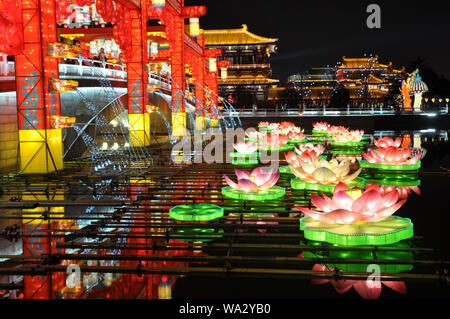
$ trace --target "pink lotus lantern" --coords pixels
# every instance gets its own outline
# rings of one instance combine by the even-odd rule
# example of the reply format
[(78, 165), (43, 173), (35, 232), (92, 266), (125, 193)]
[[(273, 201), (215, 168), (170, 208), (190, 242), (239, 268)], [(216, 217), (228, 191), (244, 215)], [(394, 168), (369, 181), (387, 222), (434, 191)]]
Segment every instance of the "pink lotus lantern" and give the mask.
[(330, 162), (324, 159), (317, 158), (311, 161), (301, 161), (301, 164), (299, 168), (290, 165), (290, 167), (293, 174), (305, 182), (324, 185), (333, 185), (339, 183), (350, 183), (361, 173), (362, 168), (350, 175), (348, 175), (350, 171), (350, 165), (349, 161), (345, 161), (339, 162), (333, 158)]
[(364, 131), (362, 130), (352, 130), (350, 131), (343, 131), (333, 134), (333, 140), (336, 142), (342, 143), (355, 142), (359, 142), (363, 139)]
[(307, 138), (306, 137), (306, 136), (302, 131), (297, 133), (298, 132), (294, 132), (290, 131), (288, 135), (289, 139), (293, 141), (301, 141)]
[(280, 125), (283, 129), (284, 128), (295, 127), (295, 124), (291, 122), (281, 122)]
[(249, 139), (257, 140), (261, 137), (267, 134), (264, 132), (252, 131), (250, 132), (246, 132), (247, 137), (251, 138)]
[(328, 132), (333, 135), (341, 133), (348, 132), (348, 128), (347, 128), (343, 126), (333, 126), (335, 125), (328, 127)]
[(322, 197), (315, 194), (311, 194), (311, 203), (318, 208), (320, 212), (314, 211), (310, 209), (302, 207), (296, 207), (305, 215), (315, 220), (330, 224), (351, 224), (375, 222), (383, 220), (394, 214), (407, 200), (399, 200), (399, 193), (394, 190), (385, 194), (378, 185), (373, 184), (364, 191), (358, 188), (351, 189), (343, 183), (339, 183), (334, 190), (332, 199), (328, 197), (321, 191)]
[(269, 126), (269, 122), (259, 122), (258, 126), (261, 127), (268, 127)]
[(315, 151), (318, 156), (322, 155), (325, 150), (325, 146), (322, 144), (315, 145), (309, 142), (309, 143), (299, 145), (299, 148), (295, 148), (296, 153), (299, 155), (306, 151)]
[(260, 166), (251, 172), (235, 169), (235, 173), (238, 179), (238, 183), (236, 183), (229, 178), (228, 176), (224, 175), (225, 180), (230, 187), (234, 189), (246, 192), (254, 192), (267, 190), (274, 186), (277, 182), (281, 174), (276, 170), (269, 169), (269, 170), (266, 174)]
[(292, 151), (287, 152), (289, 153), (285, 153), (285, 156), (286, 160), (290, 166), (292, 166), (296, 168), (300, 168), (301, 166), (301, 162), (304, 161), (311, 162), (318, 158), (319, 154), (318, 154), (313, 150), (309, 151), (307, 151), (303, 152), (300, 156), (298, 156)]
[(317, 122), (313, 123), (313, 128), (318, 131), (328, 131), (328, 130), (330, 126), (331, 125), (326, 122)]
[(290, 138), (286, 135), (271, 134), (267, 134), (267, 135), (261, 137), (260, 135), (259, 140), (260, 147), (261, 146), (274, 148), (281, 147), (287, 144)]
[(398, 192), (399, 194), (400, 199), (407, 199), (407, 198), (411, 193), (411, 191), (417, 194), (417, 195), (421, 195), (420, 187), (416, 186), (405, 186), (399, 187), (401, 186), (396, 186), (380, 185), (379, 187), (381, 191), (385, 194), (390, 192), (394, 190)]
[(251, 154), (257, 151), (258, 147), (257, 145), (250, 141), (248, 142), (241, 142), (233, 143), (233, 146), (238, 153), (243, 154)]
[[(257, 220), (256, 223), (258, 225), (277, 225), (278, 223), (279, 222), (273, 221), (269, 221)], [(276, 214), (272, 214), (270, 215), (262, 215), (262, 217), (271, 218), (276, 218), (279, 216)], [(253, 224), (256, 222), (252, 221), (243, 221), (242, 224)], [(267, 231), (267, 229), (263, 229), (265, 228), (261, 229), (256, 229), (261, 233), (266, 233)], [(246, 231), (246, 229), (239, 228), (237, 232), (242, 233)], [(229, 216), (239, 216), (241, 215), (233, 214), (229, 214)], [(228, 223), (233, 223), (231, 222), (225, 222)]]
[(395, 147), (398, 148), (400, 147), (402, 142), (402, 138), (400, 137), (398, 137), (395, 141), (391, 138), (387, 137), (382, 137), (384, 138), (379, 138), (378, 140), (374, 139), (374, 144), (379, 148)]
[(416, 164), (419, 160), (422, 153), (420, 152), (411, 158), (410, 157), (413, 149), (399, 149), (395, 146), (391, 146), (386, 148), (379, 148), (376, 152), (372, 149), (369, 150), (369, 153), (363, 153), (362, 155), (367, 162), (374, 164), (379, 164), (402, 165), (411, 165)]
[(278, 123), (271, 123), (267, 126), (271, 131), (279, 128), (280, 128), (280, 124)]
[[(335, 289), (339, 294), (343, 294), (350, 290), (353, 287), (360, 296), (364, 299), (375, 299), (379, 298), (382, 290), (382, 284), (402, 294), (406, 294), (406, 286), (404, 282), (400, 281), (381, 281), (355, 280), (343, 279), (339, 280), (329, 279), (312, 279), (311, 282), (312, 284), (317, 285), (324, 284), (329, 282)], [(313, 271), (321, 271), (319, 272), (328, 271), (333, 272), (334, 268), (326, 267), (328, 266), (322, 265), (317, 264), (313, 266)], [(368, 282), (372, 282), (372, 286), (369, 286)], [(320, 277), (320, 274), (315, 276)]]

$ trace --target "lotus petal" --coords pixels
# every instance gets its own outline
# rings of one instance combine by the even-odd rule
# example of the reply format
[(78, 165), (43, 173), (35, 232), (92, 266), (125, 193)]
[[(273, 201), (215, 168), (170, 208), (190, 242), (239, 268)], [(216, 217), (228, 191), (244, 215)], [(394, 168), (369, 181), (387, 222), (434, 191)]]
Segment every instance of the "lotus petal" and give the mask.
[(238, 184), (237, 184), (228, 177), (229, 176), (223, 175), (224, 178), (227, 184), (231, 187), (235, 189), (239, 189), (239, 188)]
[(239, 189), (246, 192), (254, 192), (258, 191), (258, 186), (254, 183), (251, 181), (247, 179), (240, 179), (238, 185)]
[(359, 295), (364, 299), (378, 299), (381, 293), (382, 288), (381, 286), (381, 282), (379, 281), (371, 281), (371, 284), (373, 284), (373, 287), (369, 287), (368, 284), (368, 280), (358, 280), (353, 286)]
[(401, 281), (382, 281), (383, 284), (397, 292), (401, 293), (406, 295), (407, 291), (405, 283)]
[(311, 194), (311, 203), (321, 211), (328, 213), (339, 208), (343, 208), (342, 207), (338, 207), (334, 202), (335, 201), (328, 201), (325, 199), (315, 194)]
[(336, 205), (337, 207), (343, 209), (350, 210), (352, 209), (352, 205), (354, 201), (354, 199), (349, 195), (343, 191), (337, 191), (339, 192), (334, 192), (334, 194), (332, 198), (332, 200)]
[(241, 170), (235, 169), (235, 174), (237, 177), (238, 181), (242, 179), (250, 179), (250, 172), (243, 170)]

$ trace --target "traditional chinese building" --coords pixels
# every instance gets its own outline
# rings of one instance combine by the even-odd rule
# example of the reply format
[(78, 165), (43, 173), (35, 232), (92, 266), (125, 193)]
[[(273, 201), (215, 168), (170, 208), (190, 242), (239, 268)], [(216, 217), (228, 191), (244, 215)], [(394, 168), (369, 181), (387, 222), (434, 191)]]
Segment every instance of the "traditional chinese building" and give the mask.
[(244, 24), (241, 29), (204, 30), (205, 40), (205, 46), (210, 49), (217, 48), (223, 51), (222, 55), (218, 57), (218, 63), (220, 67), (221, 61), (230, 61), (231, 63), (227, 70), (227, 74), (222, 73), (218, 80), (219, 88), (219, 95), (231, 101), (239, 107), (245, 106), (249, 107), (254, 104), (262, 104), (267, 98), (268, 88), (278, 84), (279, 80), (272, 79), (272, 69), (270, 63), (270, 55), (277, 52), (277, 45), (278, 39), (265, 37), (254, 34), (247, 29), (247, 25)]
[(336, 93), (345, 91), (353, 105), (366, 101), (380, 102), (389, 96), (390, 93), (397, 92), (400, 87), (401, 81), (406, 74), (404, 68), (400, 69), (393, 68), (392, 63), (386, 64), (379, 63), (378, 56), (363, 58), (348, 58), (344, 56), (342, 60), (333, 68), (313, 68), (303, 74), (297, 74), (293, 75), (288, 78), (288, 86), (294, 87), (299, 93), (300, 99), (319, 102), (329, 102)]

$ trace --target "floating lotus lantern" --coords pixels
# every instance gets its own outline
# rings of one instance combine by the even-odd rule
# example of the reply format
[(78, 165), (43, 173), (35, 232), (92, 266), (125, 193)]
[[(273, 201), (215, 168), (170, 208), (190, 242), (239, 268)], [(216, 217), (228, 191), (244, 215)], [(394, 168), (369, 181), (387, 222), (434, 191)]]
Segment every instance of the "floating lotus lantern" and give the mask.
[(369, 153), (363, 153), (362, 155), (365, 160), (360, 162), (361, 167), (382, 169), (385, 170), (415, 170), (420, 168), (421, 164), (420, 159), (422, 152), (418, 152), (417, 154), (411, 157), (413, 149), (400, 149), (394, 146), (384, 148), (380, 148), (376, 151), (372, 149), (369, 150)]
[(329, 124), (326, 122), (317, 122), (313, 123), (313, 134), (320, 134), (325, 135), (329, 134), (328, 131), (329, 127), (330, 129), (330, 124)]
[(411, 174), (388, 174), (390, 175), (382, 174), (376, 174), (374, 176), (381, 175), (381, 178), (370, 179), (370, 177), (366, 180), (379, 185), (380, 190), (381, 190), (385, 193), (395, 190), (398, 192), (401, 199), (405, 199), (414, 192), (418, 195), (422, 195), (419, 187), (421, 182), (417, 175)]
[(278, 123), (271, 123), (266, 127), (270, 130), (272, 130), (280, 128), (280, 124)]
[(285, 151), (293, 148), (293, 146), (289, 144), (287, 144), (290, 138), (286, 135), (272, 134), (268, 134), (259, 137), (259, 143), (260, 149), (264, 150), (281, 151)]
[(240, 154), (248, 155), (256, 152), (258, 148), (258, 145), (250, 141), (248, 142), (241, 142), (233, 143), (233, 146), (236, 151)]
[(333, 244), (350, 246), (359, 245), (384, 245), (391, 244), (413, 237), (413, 223), (408, 219), (392, 216), (407, 200), (399, 200), (399, 193), (394, 190), (385, 194), (375, 183), (371, 185), (365, 190), (356, 187), (352, 188), (340, 182), (335, 188), (331, 199), (321, 192), (322, 197), (311, 193), (311, 203), (320, 211), (316, 211), (302, 207), (297, 207), (306, 217), (300, 218), (300, 229), (304, 231), (305, 238), (316, 241), (325, 241)]
[(394, 190), (398, 192), (401, 199), (407, 199), (409, 195), (413, 192), (418, 195), (421, 195), (420, 187), (416, 186), (396, 186), (384, 185), (380, 185), (380, 190), (384, 192), (384, 193), (388, 193)]
[(337, 154), (333, 154), (333, 158), (339, 161), (339, 162), (344, 161), (349, 161), (350, 163), (350, 165), (359, 165), (359, 161), (363, 160), (361, 155), (357, 155)]
[(251, 132), (246, 132), (246, 134), (249, 140), (255, 143), (257, 143), (260, 137), (265, 136), (266, 134), (266, 132), (250, 131)]
[[(275, 221), (267, 221), (259, 219), (255, 221), (252, 220), (250, 221), (243, 220), (245, 221), (242, 221), (242, 225), (255, 225), (253, 224), (260, 225), (276, 225), (279, 223)], [(260, 217), (266, 218), (271, 218), (275, 220), (278, 216), (277, 214), (262, 215), (258, 215), (254, 214), (251, 213), (251, 216), (259, 218)], [(261, 228), (263, 229), (257, 229), (258, 232), (262, 233), (266, 233), (268, 229), (264, 228)], [(238, 231), (240, 233), (246, 232), (248, 229), (243, 228), (239, 228)], [(236, 217), (241, 215), (233, 214), (229, 214), (228, 216)], [(228, 224), (234, 222), (225, 222)], [(249, 214), (244, 214), (247, 215)]]
[(290, 122), (282, 122), (279, 124), (281, 128), (292, 128), (296, 127), (294, 123)]
[(300, 155), (304, 152), (307, 151), (315, 151), (318, 156), (322, 155), (325, 150), (325, 146), (322, 144), (315, 145), (311, 143), (307, 143), (305, 144), (300, 144), (297, 149), (297, 147), (294, 149), (297, 154)]
[(335, 125), (328, 127), (328, 133), (332, 135), (338, 134), (341, 133), (348, 132), (348, 128), (347, 128), (343, 126), (333, 126)]
[[(329, 282), (335, 289), (339, 294), (343, 294), (350, 290), (353, 287), (358, 294), (364, 299), (377, 299), (380, 297), (382, 289), (382, 284), (401, 294), (406, 294), (406, 284), (402, 281), (391, 281), (385, 280), (377, 282), (378, 281), (362, 280), (351, 280), (347, 279), (343, 280), (325, 279), (312, 279), (311, 282), (313, 285), (317, 285), (324, 284)], [(331, 272), (335, 272), (335, 268), (317, 264), (312, 267), (312, 271), (322, 272), (326, 271)], [(320, 275), (316, 275), (314, 276), (320, 277)], [(369, 286), (369, 282), (373, 284)]]
[(189, 205), (187, 204), (179, 205), (174, 207), (169, 210), (169, 216), (177, 220), (184, 221), (208, 221), (216, 219), (222, 217), (224, 214), (224, 209), (221, 207), (215, 205), (203, 203), (193, 204)]
[(303, 131), (298, 132), (294, 132), (292, 131), (288, 133), (289, 141), (289, 142), (294, 143), (307, 143), (306, 136)]
[(291, 166), (290, 167), (293, 173), (297, 178), (291, 180), (291, 188), (296, 189), (323, 190), (323, 191), (332, 192), (335, 186), (339, 183), (344, 183), (355, 186), (355, 185), (362, 186), (364, 185), (364, 179), (357, 178), (362, 169), (360, 169), (349, 175), (350, 169), (350, 165), (349, 161), (345, 161), (339, 162), (334, 159), (330, 161), (316, 158), (312, 161), (301, 161), (300, 167), (298, 168)]
[(336, 146), (356, 146), (363, 145), (367, 143), (367, 141), (362, 141), (364, 133), (364, 131), (362, 130), (353, 130), (347, 131), (343, 130), (332, 134), (333, 140), (331, 141), (331, 145)]
[(260, 166), (251, 172), (248, 171), (235, 169), (235, 173), (238, 181), (237, 183), (231, 180), (228, 176), (224, 175), (225, 181), (229, 186), (222, 188), (222, 194), (230, 198), (245, 200), (266, 200), (278, 198), (283, 196), (285, 192), (284, 188), (275, 185), (280, 177), (280, 173), (275, 170), (269, 169), (266, 173)]
[(269, 122), (259, 122), (258, 127), (263, 128), (267, 128), (269, 126)]
[(300, 168), (301, 166), (301, 162), (304, 161), (308, 161), (310, 162), (316, 159), (321, 155), (314, 150), (306, 150), (299, 155), (292, 151), (288, 151), (290, 152), (284, 154), (287, 162), (288, 162), (289, 166), (283, 166), (278, 169), (282, 173), (289, 173), (293, 174), (290, 168), (290, 166), (292, 166), (296, 168)]
[(229, 153), (231, 157), (237, 158), (237, 160), (233, 160), (232, 165), (258, 165), (258, 154), (256, 152), (259, 146), (251, 141), (247, 142), (241, 142), (233, 143), (233, 146), (236, 152)]
[(377, 139), (379, 140), (374, 139), (374, 143), (376, 147), (380, 148), (395, 147), (399, 148), (400, 147), (402, 142), (402, 138), (400, 137), (399, 137), (394, 140), (392, 138), (388, 137), (383, 137), (381, 138)]

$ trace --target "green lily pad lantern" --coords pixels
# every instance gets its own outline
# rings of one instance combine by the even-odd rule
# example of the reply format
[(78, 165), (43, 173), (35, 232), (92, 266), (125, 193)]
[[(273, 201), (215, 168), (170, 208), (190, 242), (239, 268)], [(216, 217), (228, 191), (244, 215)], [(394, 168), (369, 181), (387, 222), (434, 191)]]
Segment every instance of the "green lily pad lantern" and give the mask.
[(310, 240), (326, 242), (333, 244), (345, 246), (376, 245), (386, 245), (393, 244), (406, 239), (413, 237), (413, 224), (410, 219), (392, 216), (378, 222), (346, 225), (338, 224), (331, 224), (316, 220), (309, 217), (304, 217), (300, 219), (300, 229), (304, 231), (305, 238)]
[(181, 221), (210, 221), (222, 217), (224, 214), (224, 210), (222, 207), (210, 204), (202, 203), (197, 204), (193, 204), (189, 205), (188, 204), (180, 205), (174, 207), (169, 210), (169, 216), (174, 219)]

